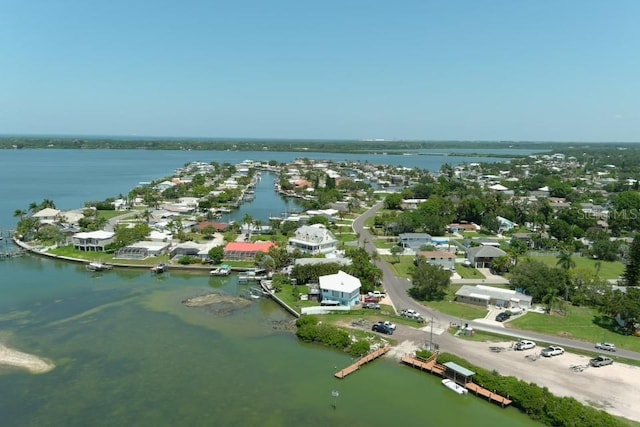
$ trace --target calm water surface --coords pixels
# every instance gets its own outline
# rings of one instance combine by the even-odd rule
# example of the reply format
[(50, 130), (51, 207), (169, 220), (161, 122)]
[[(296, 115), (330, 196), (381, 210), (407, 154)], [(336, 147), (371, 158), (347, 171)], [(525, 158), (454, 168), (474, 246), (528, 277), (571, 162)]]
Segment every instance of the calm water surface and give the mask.
[[(100, 274), (89, 273), (80, 266), (30, 256), (0, 261), (0, 340), (19, 349), (51, 359), (58, 367), (46, 375), (33, 375), (18, 371), (0, 369), (0, 426), (176, 426), (385, 426), (401, 423), (406, 426), (457, 425), (527, 426), (536, 424), (513, 409), (504, 410), (471, 396), (459, 396), (442, 387), (436, 378), (386, 360), (379, 360), (341, 382), (333, 378), (334, 371), (352, 362), (346, 354), (299, 343), (292, 334), (273, 327), (289, 317), (269, 300), (253, 301), (248, 307), (233, 310), (220, 305), (214, 309), (188, 308), (180, 303), (185, 298), (213, 291), (235, 296), (245, 292), (244, 285), (238, 285), (235, 278), (212, 278), (202, 275), (170, 273), (153, 277), (148, 271), (113, 271)], [(13, 211), (45, 198), (53, 200), (62, 208), (76, 208), (86, 201), (128, 192), (136, 183), (163, 177), (190, 160), (218, 161), (235, 163), (250, 157), (247, 153), (226, 153), (176, 152), (19, 151), (1, 152), (0, 223), (6, 228), (14, 225)], [(339, 391), (335, 410), (332, 406), (331, 390)], [(268, 198), (268, 180), (260, 191)], [(267, 199), (260, 199), (260, 209), (264, 208)]]

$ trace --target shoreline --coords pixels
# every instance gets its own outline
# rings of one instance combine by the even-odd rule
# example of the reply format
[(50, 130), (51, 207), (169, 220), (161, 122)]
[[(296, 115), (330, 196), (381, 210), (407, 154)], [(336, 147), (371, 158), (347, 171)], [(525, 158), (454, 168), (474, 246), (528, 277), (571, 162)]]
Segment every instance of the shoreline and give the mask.
[(24, 369), (28, 371), (32, 374), (43, 374), (52, 371), (56, 366), (54, 363), (41, 357), (13, 349), (1, 343), (0, 344), (0, 367), (6, 367)]

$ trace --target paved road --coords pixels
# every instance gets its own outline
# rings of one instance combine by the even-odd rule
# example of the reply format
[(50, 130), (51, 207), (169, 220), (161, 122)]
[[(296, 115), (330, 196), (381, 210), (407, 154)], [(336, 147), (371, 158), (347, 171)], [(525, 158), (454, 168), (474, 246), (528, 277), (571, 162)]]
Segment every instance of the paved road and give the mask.
[[(472, 327), (478, 330), (497, 333), (517, 339), (527, 339), (554, 344), (569, 348), (591, 351), (595, 351), (594, 344), (562, 337), (506, 328), (503, 324), (492, 325), (491, 322), (466, 321), (446, 314), (429, 309), (409, 296), (408, 290), (411, 286), (410, 280), (396, 276), (390, 264), (378, 259), (375, 263), (382, 271), (385, 290), (394, 307), (396, 313), (405, 308), (412, 309), (422, 313), (426, 320), (433, 320), (433, 329), (437, 336), (434, 335), (433, 341), (444, 347), (460, 345), (460, 341), (447, 334), (440, 334), (452, 324), (468, 323)], [(379, 202), (353, 221), (354, 232), (359, 236), (358, 246), (365, 248), (371, 254), (375, 253), (376, 249), (373, 243), (374, 238), (364, 226), (366, 220), (376, 215), (377, 211), (382, 208), (384, 202)], [(640, 361), (640, 353), (619, 349), (614, 355)], [(424, 335), (427, 340), (431, 338), (431, 333), (425, 330)]]

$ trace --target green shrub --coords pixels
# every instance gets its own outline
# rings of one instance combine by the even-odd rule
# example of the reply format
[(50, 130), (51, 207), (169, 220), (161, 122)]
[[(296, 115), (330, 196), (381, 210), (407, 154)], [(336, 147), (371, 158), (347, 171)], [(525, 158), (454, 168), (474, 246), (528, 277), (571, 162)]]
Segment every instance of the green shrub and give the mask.
[(350, 343), (350, 338), (347, 332), (332, 325), (319, 322), (317, 317), (313, 316), (302, 316), (296, 320), (297, 329), (296, 334), (298, 338), (306, 342), (319, 342), (326, 345), (337, 348), (342, 349), (346, 348)]
[(359, 340), (350, 346), (349, 351), (348, 349), (349, 354), (353, 357), (361, 357), (367, 354), (370, 350), (370, 344), (368, 341), (364, 340)]

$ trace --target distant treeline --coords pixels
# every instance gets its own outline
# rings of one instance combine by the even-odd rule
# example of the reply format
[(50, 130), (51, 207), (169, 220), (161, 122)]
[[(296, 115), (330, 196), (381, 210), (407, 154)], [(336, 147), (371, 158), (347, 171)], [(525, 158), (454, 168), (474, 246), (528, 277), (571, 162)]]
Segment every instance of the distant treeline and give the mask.
[[(566, 143), (490, 141), (421, 141), (337, 140), (314, 140), (236, 139), (171, 138), (79, 137), (16, 136), (0, 136), (0, 149), (138, 149), (159, 150), (264, 151), (334, 152), (355, 153), (376, 153), (399, 154), (424, 149), (436, 149), (440, 150), (468, 148), (481, 149), (534, 149), (544, 151), (567, 147)], [(457, 153), (448, 153), (444, 150), (443, 154), (455, 155)], [(481, 156), (489, 154), (476, 153)]]

